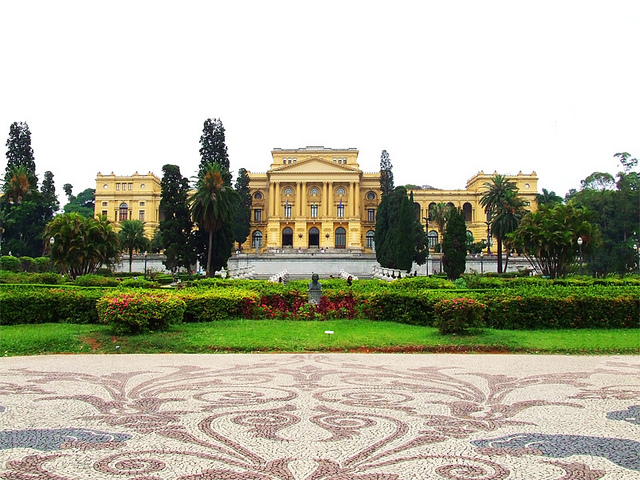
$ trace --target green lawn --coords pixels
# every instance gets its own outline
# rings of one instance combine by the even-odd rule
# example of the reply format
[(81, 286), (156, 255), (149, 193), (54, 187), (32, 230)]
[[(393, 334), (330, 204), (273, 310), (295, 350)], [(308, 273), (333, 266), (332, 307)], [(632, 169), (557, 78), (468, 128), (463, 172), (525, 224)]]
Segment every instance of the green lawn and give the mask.
[[(0, 326), (0, 355), (9, 356), (63, 353), (200, 353), (233, 352), (316, 352), (320, 351), (397, 352), (488, 352), (598, 354), (640, 354), (640, 329), (616, 330), (561, 330), (527, 331), (483, 330), (467, 336), (442, 336), (433, 328), (364, 320), (342, 320), (319, 322), (252, 320), (233, 320), (198, 324), (181, 324), (168, 331), (131, 336), (115, 337), (107, 326), (63, 324)], [(324, 331), (333, 331), (334, 335), (327, 335)]]

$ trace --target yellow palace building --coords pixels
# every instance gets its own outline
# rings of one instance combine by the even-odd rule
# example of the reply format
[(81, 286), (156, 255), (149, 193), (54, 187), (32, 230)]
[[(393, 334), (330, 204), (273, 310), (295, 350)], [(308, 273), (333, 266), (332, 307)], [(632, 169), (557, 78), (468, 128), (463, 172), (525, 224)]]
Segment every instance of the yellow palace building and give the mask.
[(161, 197), (160, 178), (150, 172), (145, 175), (141, 175), (137, 172), (130, 176), (117, 176), (113, 173), (107, 175), (97, 174), (95, 197), (95, 216), (104, 216), (117, 226), (122, 220), (141, 220), (145, 225), (145, 236), (151, 240), (159, 224), (160, 218), (159, 206)]
[[(266, 173), (249, 173), (252, 202), (251, 235), (242, 248), (260, 251), (282, 251), (301, 249), (342, 249), (364, 252), (373, 252), (376, 211), (381, 198), (379, 172), (365, 173), (359, 168), (357, 148), (333, 149), (321, 147), (308, 147), (297, 149), (272, 149), (272, 164)], [(482, 195), (486, 190), (485, 185), (493, 175), (480, 172), (467, 182), (466, 190), (441, 190), (426, 186), (413, 191), (414, 201), (420, 206), (420, 217), (427, 228), (431, 246), (440, 242), (442, 233), (427, 222), (430, 204), (443, 203), (460, 208), (464, 212), (468, 229), (477, 241), (487, 237), (486, 215), (479, 202)], [(520, 173), (506, 177), (516, 184), (528, 208), (535, 208), (535, 197), (537, 193), (537, 177), (535, 172), (528, 175)]]
[[(381, 200), (379, 171), (368, 173), (362, 171), (358, 163), (358, 149), (335, 149), (320, 147), (306, 147), (297, 149), (272, 149), (272, 164), (266, 173), (249, 173), (252, 201), (250, 235), (242, 247), (244, 251), (271, 252), (283, 252), (312, 249), (331, 251), (373, 252), (374, 248), (374, 236), (377, 207)], [(133, 176), (96, 175), (95, 214), (105, 216), (116, 225), (123, 220), (140, 220), (145, 222), (145, 233), (148, 238), (152, 237), (161, 220), (160, 205), (160, 179), (152, 173), (141, 175), (136, 172)], [(413, 190), (414, 202), (419, 205), (421, 221), (425, 224), (431, 247), (441, 241), (441, 233), (433, 223), (427, 221), (430, 204), (443, 203), (459, 208), (464, 212), (468, 229), (477, 241), (487, 238), (486, 214), (479, 202), (482, 195), (486, 190), (485, 185), (497, 173), (489, 174), (480, 171), (468, 181), (465, 190), (442, 190), (427, 186)], [(518, 188), (521, 196), (530, 209), (536, 208), (537, 178), (535, 172), (528, 174), (506, 175)]]

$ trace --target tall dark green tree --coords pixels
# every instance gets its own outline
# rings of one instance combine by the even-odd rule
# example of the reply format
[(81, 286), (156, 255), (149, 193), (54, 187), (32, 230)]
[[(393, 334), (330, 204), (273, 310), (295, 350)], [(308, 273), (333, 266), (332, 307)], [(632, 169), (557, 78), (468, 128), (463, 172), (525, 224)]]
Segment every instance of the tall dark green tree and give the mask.
[[(205, 232), (208, 236), (206, 251), (206, 272), (208, 277), (212, 276), (214, 271), (224, 266), (230, 256), (233, 237), (231, 226), (231, 220), (237, 204), (237, 193), (224, 182), (223, 171), (218, 164), (207, 164), (204, 169), (196, 184), (196, 190), (190, 198), (192, 216), (200, 231)], [(230, 239), (229, 244), (215, 243), (220, 239)], [(221, 233), (217, 239), (215, 233)]]
[(76, 196), (72, 195), (72, 186), (69, 184), (65, 184), (63, 188), (68, 197), (68, 203), (63, 207), (64, 213), (77, 213), (87, 218), (92, 218), (96, 215), (95, 208), (95, 189), (89, 188), (85, 189)]
[(381, 154), (380, 163), (380, 188), (383, 196), (390, 193), (394, 190), (394, 180), (392, 170), (392, 166), (388, 152), (384, 149)]
[(29, 173), (28, 181), (33, 189), (37, 188), (36, 168), (33, 150), (31, 144), (31, 134), (27, 122), (14, 122), (10, 127), (9, 137), (6, 143), (7, 150), (6, 153), (7, 162), (5, 174), (5, 182), (9, 181), (14, 168), (21, 166), (25, 167)]
[(51, 171), (46, 171), (44, 175), (44, 179), (41, 186), (41, 192), (44, 201), (48, 203), (52, 210), (52, 214), (58, 210), (60, 205), (56, 193), (55, 188), (55, 184), (53, 179), (54, 175)]
[(465, 270), (467, 245), (467, 234), (464, 213), (460, 210), (456, 208), (447, 208), (447, 215), (446, 224), (443, 236), (442, 250), (443, 254), (442, 263), (448, 279), (454, 280), (460, 277)]
[[(203, 130), (200, 140), (200, 150), (201, 160), (199, 169), (198, 178), (202, 178), (206, 169), (212, 164), (218, 165), (226, 188), (231, 188), (231, 179), (230, 166), (225, 137), (225, 129), (220, 119), (207, 119), (204, 123)], [(220, 229), (215, 230), (213, 237), (209, 239), (209, 234), (201, 228), (193, 232), (193, 239), (197, 254), (201, 264), (208, 264), (209, 250), (208, 245), (212, 245), (211, 258), (212, 271), (222, 268), (227, 262), (232, 250), (234, 240), (232, 223), (224, 223)]]
[(166, 257), (164, 264), (168, 270), (174, 272), (181, 268), (189, 269), (197, 261), (192, 239), (192, 233), (193, 225), (188, 205), (189, 183), (188, 179), (182, 176), (179, 166), (167, 164), (163, 166), (163, 177), (161, 181), (161, 198), (160, 205), (161, 219), (158, 232), (161, 247), (164, 251)]
[(249, 186), (250, 182), (249, 174), (245, 168), (239, 168), (235, 186), (235, 190), (238, 195), (238, 202), (236, 211), (233, 218), (233, 225), (234, 241), (241, 247), (246, 240), (250, 233), (251, 211), (252, 199)]
[(56, 208), (57, 200), (49, 191), (49, 186), (45, 187), (46, 196), (38, 190), (38, 182), (33, 150), (31, 146), (31, 134), (27, 124), (22, 122), (11, 124), (9, 137), (6, 143), (7, 149), (6, 155), (7, 163), (2, 194), (0, 198), (0, 251), (5, 254), (11, 251), (13, 255), (36, 257), (42, 255), (44, 247), (42, 234), (45, 226), (51, 219)]
[(231, 184), (230, 164), (227, 149), (225, 137), (225, 129), (220, 119), (213, 119), (209, 118), (204, 122), (203, 131), (200, 140), (200, 152), (201, 160), (198, 175), (202, 176), (207, 164), (219, 164), (225, 182), (228, 186)]
[(637, 270), (638, 256), (632, 245), (640, 245), (640, 175), (633, 169), (637, 167), (637, 161), (624, 151), (613, 156), (621, 162), (622, 170), (616, 176), (611, 184), (612, 175), (595, 172), (581, 182), (582, 190), (571, 193), (569, 202), (577, 207), (583, 207), (596, 213), (593, 223), (599, 227), (602, 239), (600, 248), (592, 249), (587, 262), (587, 268), (592, 274), (603, 275), (610, 273), (622, 274)]
[(381, 266), (389, 268), (395, 268), (410, 271), (414, 258), (425, 260), (424, 246), (420, 246), (420, 253), (415, 242), (424, 240), (424, 229), (420, 237), (418, 227), (423, 228), (416, 219), (414, 205), (410, 200), (404, 187), (397, 187), (389, 195), (383, 195), (380, 205), (378, 206), (375, 233), (376, 257)]

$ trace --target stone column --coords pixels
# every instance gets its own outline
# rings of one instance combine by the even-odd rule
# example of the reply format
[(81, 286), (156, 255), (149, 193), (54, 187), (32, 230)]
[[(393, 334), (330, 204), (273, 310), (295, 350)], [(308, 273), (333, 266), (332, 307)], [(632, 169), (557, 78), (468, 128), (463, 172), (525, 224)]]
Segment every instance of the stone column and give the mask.
[(355, 189), (354, 186), (354, 182), (349, 182), (349, 201), (348, 212), (347, 217), (351, 217), (355, 216), (355, 210), (354, 212), (355, 202), (355, 197), (354, 193)]
[(305, 216), (306, 202), (306, 182), (302, 181), (304, 182), (301, 182), (301, 194), (299, 200), (300, 205), (299, 210), (299, 216), (301, 217)]
[(354, 182), (355, 188), (354, 187), (355, 193), (355, 214), (361, 222), (361, 219), (362, 221), (361, 214), (360, 204), (361, 194), (359, 182)]

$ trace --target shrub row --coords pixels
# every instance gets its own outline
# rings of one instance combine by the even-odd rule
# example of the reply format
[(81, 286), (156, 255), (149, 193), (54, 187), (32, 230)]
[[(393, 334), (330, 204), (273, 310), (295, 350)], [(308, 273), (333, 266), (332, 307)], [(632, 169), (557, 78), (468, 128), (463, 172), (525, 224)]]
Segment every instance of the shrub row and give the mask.
[(269, 293), (245, 288), (251, 283), (234, 288), (188, 288), (160, 293), (156, 290), (137, 290), (122, 288), (94, 288), (0, 285), (0, 325), (57, 322), (98, 323), (96, 302), (107, 293), (121, 297), (129, 293), (137, 296), (152, 295), (172, 296), (184, 302), (185, 308), (181, 320), (189, 322), (203, 322), (222, 319), (243, 318), (293, 318), (298, 319), (363, 318), (433, 326), (435, 305), (441, 300), (465, 297), (485, 304), (484, 320), (489, 327), (501, 329), (606, 328), (640, 328), (640, 290), (635, 287), (527, 287), (497, 290), (471, 291), (420, 289), (407, 291), (396, 288), (378, 289), (369, 294), (346, 288), (326, 291), (319, 306), (307, 305), (307, 295), (291, 285), (269, 284)]
[(95, 303), (105, 294), (106, 290), (99, 288), (87, 288), (59, 287), (55, 288), (45, 287), (11, 285), (0, 288), (0, 325), (34, 324), (39, 323), (98, 323), (98, 316)]

